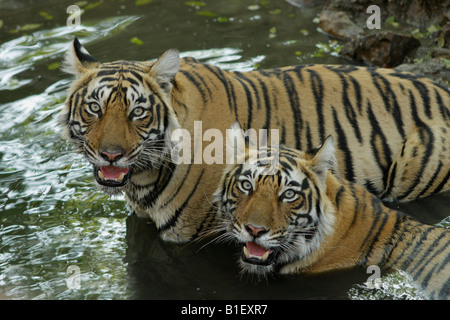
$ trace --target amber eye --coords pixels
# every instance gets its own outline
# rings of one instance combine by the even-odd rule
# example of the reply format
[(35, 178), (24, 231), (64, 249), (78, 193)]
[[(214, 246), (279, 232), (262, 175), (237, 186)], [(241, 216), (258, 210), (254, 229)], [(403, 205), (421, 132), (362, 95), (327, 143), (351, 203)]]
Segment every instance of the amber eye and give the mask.
[(95, 102), (93, 102), (88, 104), (87, 108), (89, 112), (97, 116), (99, 116), (101, 112), (101, 108), (99, 104)]
[(248, 180), (242, 180), (244, 181), (240, 181), (238, 185), (239, 189), (243, 192), (248, 193), (252, 190), (253, 187), (251, 182)]
[(145, 114), (145, 110), (146, 111), (144, 107), (137, 107), (133, 109), (130, 115), (132, 118), (136, 118), (140, 117)]

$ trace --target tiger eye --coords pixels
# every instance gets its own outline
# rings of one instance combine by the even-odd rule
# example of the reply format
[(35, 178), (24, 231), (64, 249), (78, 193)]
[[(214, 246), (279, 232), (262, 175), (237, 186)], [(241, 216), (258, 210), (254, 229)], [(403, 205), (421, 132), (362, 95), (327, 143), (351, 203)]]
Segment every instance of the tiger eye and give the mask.
[(142, 107), (137, 107), (132, 111), (132, 115), (135, 117), (138, 117), (143, 115), (145, 111), (146, 110)]
[(238, 188), (242, 190), (240, 191), (246, 192), (250, 191), (252, 188), (253, 187), (251, 182), (247, 180), (243, 180), (245, 181), (240, 181), (238, 186), (240, 187)]
[(286, 190), (284, 193), (284, 197), (288, 199), (293, 198), (295, 196), (295, 192), (292, 190)]
[(98, 103), (93, 102), (93, 103), (88, 104), (89, 111), (93, 112), (91, 113), (96, 113), (96, 114), (100, 112), (101, 110), (101, 108)]

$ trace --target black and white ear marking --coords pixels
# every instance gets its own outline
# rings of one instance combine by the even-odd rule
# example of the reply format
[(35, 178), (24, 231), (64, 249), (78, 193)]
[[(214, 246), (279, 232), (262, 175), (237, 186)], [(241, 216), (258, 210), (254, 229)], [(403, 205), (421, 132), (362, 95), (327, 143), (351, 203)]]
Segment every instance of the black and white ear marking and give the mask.
[(178, 50), (174, 49), (170, 49), (163, 53), (160, 57), (151, 68), (150, 73), (156, 80), (158, 84), (162, 89), (170, 91), (171, 89), (171, 83), (179, 69), (180, 65), (180, 58)]
[(325, 183), (327, 175), (329, 169), (335, 169), (336, 162), (335, 155), (334, 139), (330, 134), (325, 140), (319, 147), (315, 148), (316, 152), (312, 160), (313, 165), (312, 169), (318, 177), (321, 183)]
[(91, 56), (87, 50), (83, 47), (77, 38), (74, 39), (67, 53), (66, 54), (62, 69), (66, 72), (70, 74), (76, 75), (78, 76), (83, 74), (89, 70), (89, 69), (97, 67), (99, 63), (95, 58)]

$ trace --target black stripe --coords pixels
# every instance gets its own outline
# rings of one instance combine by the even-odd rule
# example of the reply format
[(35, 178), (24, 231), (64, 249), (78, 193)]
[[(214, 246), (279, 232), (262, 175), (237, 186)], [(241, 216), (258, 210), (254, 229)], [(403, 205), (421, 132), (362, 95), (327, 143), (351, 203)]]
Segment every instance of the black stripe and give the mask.
[(236, 101), (234, 90), (232, 83), (227, 80), (224, 73), (225, 72), (220, 69), (206, 64), (203, 66), (210, 71), (222, 84), (223, 85), (227, 95), (228, 102), (229, 108), (230, 106), (230, 111), (234, 111), (235, 115), (235, 119), (238, 120)]
[(442, 286), (440, 291), (438, 295), (438, 299), (441, 300), (443, 300), (448, 299), (448, 295), (450, 291), (450, 278), (448, 278)]
[[(377, 161), (378, 165), (382, 172), (386, 172), (386, 170), (389, 170), (389, 165), (384, 165), (382, 162), (381, 155), (384, 155), (388, 164), (392, 157), (391, 152), (387, 143), (387, 140), (383, 133), (379, 124), (372, 110), (370, 102), (369, 101), (367, 106), (368, 118), (370, 122), (372, 130), (371, 135), (370, 141), (372, 148), (373, 155)], [(378, 150), (376, 146), (376, 139), (378, 138), (381, 140), (382, 150)], [(383, 179), (383, 185), (386, 186), (386, 181)], [(388, 177), (386, 173), (384, 178)]]
[[(409, 273), (416, 279), (420, 277), (425, 270), (425, 268), (432, 264), (434, 260), (440, 261), (440, 254), (445, 252), (447, 250), (450, 240), (446, 241), (446, 244), (442, 245), (437, 249), (442, 239), (446, 239), (446, 234), (447, 230), (443, 229), (443, 232), (435, 239), (431, 245), (427, 246), (427, 250), (423, 254), (422, 258), (417, 260), (418, 264), (413, 267), (413, 271)], [(434, 272), (428, 270), (428, 274), (425, 277), (423, 283), (426, 287), (429, 279)], [(435, 227), (431, 227), (429, 228), (436, 229)], [(437, 267), (437, 262), (435, 267)]]
[(288, 73), (284, 74), (283, 82), (286, 92), (289, 98), (290, 105), (293, 115), (294, 125), (295, 147), (298, 150), (302, 150), (300, 135), (300, 133), (303, 127), (303, 122), (301, 114), (301, 110), (299, 98), (295, 85), (292, 79)]
[(433, 193), (437, 193), (440, 192), (449, 180), (450, 178), (450, 169), (449, 169), (446, 176), (445, 176), (441, 182), (436, 188), (433, 192)]
[(362, 138), (361, 133), (359, 129), (358, 122), (356, 118), (356, 113), (350, 101), (349, 97), (348, 88), (348, 84), (345, 78), (341, 75), (339, 75), (340, 78), (343, 86), (342, 95), (342, 101), (347, 119), (354, 131), (355, 135), (358, 140), (359, 144), (360, 143), (362, 142)]
[[(389, 171), (386, 171), (389, 176), (384, 178), (384, 181), (386, 181), (385, 188), (385, 190), (383, 191), (383, 195), (385, 198), (388, 194), (389, 196), (394, 185), (394, 181), (397, 173), (397, 163), (396, 161), (390, 169), (389, 167)], [(385, 180), (390, 179), (387, 181)]]
[[(178, 71), (183, 74), (187, 79), (189, 81), (194, 85), (199, 92), (202, 98), (203, 103), (206, 104), (207, 100), (206, 94), (204, 90), (202, 88), (201, 84), (192, 76), (190, 72), (183, 70)], [(203, 82), (203, 86), (206, 87), (207, 87), (204, 83), (203, 79), (199, 79)], [(210, 95), (212, 94), (210, 93), (209, 93)]]
[(396, 211), (391, 213), (395, 215), (396, 219), (393, 229), (391, 233), (391, 237), (387, 241), (385, 246), (383, 264), (389, 264), (391, 259), (392, 255), (400, 243), (403, 237), (403, 233), (404, 229), (408, 229), (404, 223), (408, 218), (404, 215)]
[(241, 84), (244, 89), (247, 101), (247, 106), (248, 108), (247, 113), (248, 111), (247, 118), (247, 123), (243, 126), (248, 129), (251, 128), (252, 128), (251, 123), (253, 115), (253, 102), (252, 93), (249, 89), (248, 86), (241, 77), (236, 77), (236, 80)]
[(409, 103), (411, 110), (411, 114), (414, 121), (417, 126), (422, 126), (423, 124), (423, 123), (419, 116), (417, 111), (417, 107), (415, 99), (413, 94), (411, 90), (409, 90)]
[(342, 185), (338, 190), (336, 193), (335, 198), (335, 204), (337, 208), (339, 208), (341, 199), (341, 196), (345, 194), (345, 190), (346, 191), (344, 186)]
[(318, 118), (318, 129), (319, 133), (320, 141), (325, 141), (325, 125), (323, 111), (323, 102), (324, 90), (322, 80), (319, 74), (312, 70), (307, 70), (310, 74), (311, 88), (312, 86), (313, 93), (315, 100), (316, 113)]
[[(374, 85), (378, 90), (383, 101), (385, 106), (385, 110), (389, 112), (393, 117), (396, 124), (397, 129), (402, 138), (405, 139), (405, 133), (403, 127), (403, 123), (401, 115), (401, 109), (398, 103), (397, 98), (395, 94), (392, 90), (391, 85), (384, 76), (374, 72), (372, 75)], [(383, 83), (384, 91), (380, 84), (379, 84), (378, 80)]]
[(439, 163), (438, 167), (432, 177), (428, 182), (426, 186), (422, 190), (416, 198), (419, 198), (428, 191), (435, 182), (443, 166), (443, 164), (440, 160)]
[(368, 239), (368, 236), (371, 235), (374, 228), (378, 222), (378, 218), (382, 216), (382, 219), (380, 225), (378, 226), (376, 234), (372, 237), (372, 240), (367, 248), (367, 250), (365, 256), (363, 260), (362, 265), (366, 265), (368, 260), (368, 256), (369, 258), (375, 246), (379, 241), (379, 236), (382, 232), (386, 224), (389, 219), (389, 215), (385, 214), (382, 214), (383, 210), (383, 207), (381, 202), (378, 198), (374, 197), (372, 197), (372, 208), (375, 209), (376, 219), (372, 224), (370, 233), (362, 243), (365, 244)]
[(196, 182), (193, 188), (188, 196), (185, 200), (183, 204), (175, 211), (174, 215), (170, 218), (168, 222), (159, 228), (159, 231), (163, 232), (175, 226), (184, 209), (189, 202), (192, 197), (197, 189), (204, 172), (204, 169), (203, 169)]
[[(377, 225), (379, 220), (382, 216), (381, 214), (375, 214), (374, 212), (374, 219), (371, 224), (370, 228), (367, 233), (363, 241), (359, 242), (361, 243), (359, 251), (360, 252), (364, 255), (360, 261), (363, 261), (358, 264), (363, 264), (368, 260), (367, 257), (368, 257), (367, 252), (364, 248), (368, 245), (368, 241), (371, 237), (376, 225)], [(372, 202), (371, 208), (368, 210), (372, 210), (373, 205), (377, 203)]]
[(363, 101), (361, 93), (361, 88), (359, 83), (354, 77), (350, 76), (349, 77), (353, 85), (355, 93), (355, 99), (357, 104), (357, 108), (360, 114), (361, 114), (362, 110), (362, 101)]
[[(410, 244), (414, 244), (412, 251), (407, 254), (408, 256), (402, 260), (401, 261), (401, 265), (399, 268), (402, 270), (407, 271), (407, 269), (410, 265), (412, 261), (416, 260), (418, 256), (424, 248), (423, 241), (427, 239), (429, 233), (433, 231), (433, 228), (429, 228), (424, 232), (420, 233), (420, 237), (416, 242), (414, 238), (410, 243)], [(407, 249), (411, 249), (411, 245), (407, 246), (405, 250)], [(399, 256), (398, 261), (400, 258)], [(403, 251), (402, 256), (404, 252)]]
[(422, 99), (422, 105), (424, 109), (425, 114), (430, 120), (432, 117), (431, 110), (430, 99), (427, 87), (420, 81), (418, 80), (413, 80), (412, 83), (415, 87), (419, 93)]
[[(421, 160), (421, 164), (418, 171), (416, 173), (416, 177), (410, 187), (402, 194), (397, 196), (397, 200), (401, 200), (408, 196), (417, 186), (417, 182), (419, 181), (423, 174), (431, 156), (433, 152), (434, 146), (434, 136), (432, 130), (428, 127), (423, 126), (419, 132), (420, 136), (421, 144), (426, 148), (425, 153)], [(424, 131), (428, 134), (425, 136)]]
[(314, 148), (315, 147), (312, 140), (311, 132), (309, 124), (307, 122), (306, 127), (306, 138), (307, 146), (307, 150), (310, 150)]
[(268, 91), (267, 87), (263, 81), (258, 77), (257, 78), (258, 82), (261, 87), (264, 100), (264, 102), (266, 113), (265, 123), (263, 125), (261, 129), (268, 129), (270, 128), (271, 118), (271, 106), (270, 99), (268, 95)]
[(344, 153), (345, 157), (345, 170), (346, 174), (345, 176), (348, 181), (353, 181), (355, 176), (354, 173), (353, 168), (352, 153), (348, 145), (345, 132), (341, 126), (338, 118), (336, 110), (332, 106), (333, 118), (334, 124), (337, 136), (337, 143), (340, 150)]
[(177, 196), (180, 191), (182, 187), (185, 183), (192, 167), (193, 163), (190, 163), (184, 176), (182, 180), (182, 181), (179, 182), (177, 190), (173, 193), (172, 192), (171, 198), (167, 200), (164, 204), (159, 207), (162, 208), (163, 208), (173, 201), (173, 199)]
[[(442, 100), (442, 98), (437, 89), (435, 89), (435, 91), (436, 101), (439, 107), (440, 112), (444, 120), (448, 120), (450, 117), (450, 110), (449, 106), (445, 106)], [(449, 97), (450, 97), (449, 93), (447, 90), (443, 89), (445, 93)]]
[[(139, 73), (133, 70), (130, 69), (125, 71), (128, 72), (132, 74), (141, 84), (143, 79), (142, 77)], [(128, 76), (127, 79), (130, 79)], [(136, 85), (138, 85), (137, 83)]]
[[(207, 213), (197, 229), (194, 235), (190, 237), (189, 241), (192, 241), (198, 238), (201, 231), (204, 230), (211, 230), (211, 229), (213, 225), (216, 220), (217, 214), (217, 208), (214, 206), (210, 206), (210, 207)], [(205, 224), (207, 220), (209, 220), (207, 224), (205, 226)]]

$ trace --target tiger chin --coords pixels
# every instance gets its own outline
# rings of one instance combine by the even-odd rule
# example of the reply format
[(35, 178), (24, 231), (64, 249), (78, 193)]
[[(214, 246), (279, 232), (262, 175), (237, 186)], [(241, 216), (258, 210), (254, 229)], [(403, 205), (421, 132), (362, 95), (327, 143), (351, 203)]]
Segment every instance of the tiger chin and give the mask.
[[(219, 229), (225, 232), (226, 237), (239, 245), (241, 252), (239, 263), (243, 273), (249, 273), (265, 278), (274, 273), (288, 274), (295, 273), (317, 273), (360, 266), (377, 265), (384, 270), (405, 270), (430, 299), (450, 299), (450, 289), (448, 285), (450, 278), (450, 233), (447, 229), (423, 224), (399, 212), (385, 207), (382, 202), (363, 187), (337, 177), (333, 172), (336, 166), (333, 138), (330, 136), (318, 147), (306, 153), (283, 145), (267, 147), (261, 155), (261, 150), (247, 150), (244, 159), (226, 167), (219, 186), (214, 194), (214, 200), (222, 225)], [(258, 161), (251, 163), (251, 152), (256, 152)]]

